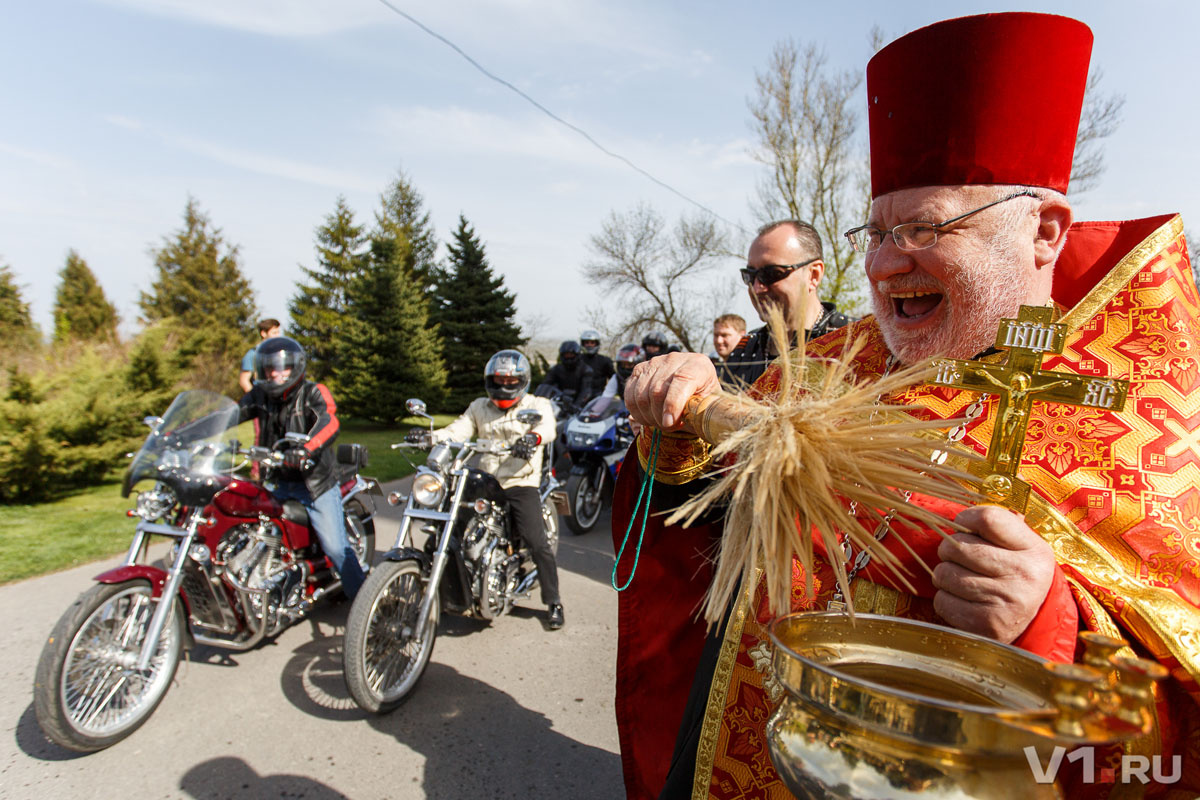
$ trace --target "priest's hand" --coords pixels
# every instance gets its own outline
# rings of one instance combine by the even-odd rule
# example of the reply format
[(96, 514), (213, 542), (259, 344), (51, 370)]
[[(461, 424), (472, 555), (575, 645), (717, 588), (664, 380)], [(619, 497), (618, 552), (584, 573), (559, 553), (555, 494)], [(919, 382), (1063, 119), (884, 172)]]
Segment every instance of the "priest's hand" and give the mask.
[(933, 570), (933, 584), (938, 590), (934, 598), (934, 610), (952, 626), (1009, 644), (1023, 633), (1040, 609), (1051, 587), (1055, 570), (1055, 559), (1050, 546), (1025, 523), (1022, 516), (998, 506), (978, 506), (963, 510), (955, 520), (973, 533), (959, 533), (941, 542), (937, 553), (941, 561)]
[(713, 363), (706, 355), (693, 353), (670, 353), (636, 365), (626, 383), (624, 400), (634, 422), (665, 430), (676, 428), (686, 404), (693, 396), (705, 396), (719, 389), (719, 383)]

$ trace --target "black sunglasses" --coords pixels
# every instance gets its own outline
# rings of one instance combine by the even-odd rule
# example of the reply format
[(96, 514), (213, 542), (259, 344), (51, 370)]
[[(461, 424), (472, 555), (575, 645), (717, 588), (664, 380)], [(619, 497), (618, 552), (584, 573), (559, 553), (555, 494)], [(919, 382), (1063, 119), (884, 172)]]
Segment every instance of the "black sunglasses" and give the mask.
[(745, 267), (739, 270), (742, 279), (746, 286), (751, 286), (756, 279), (765, 286), (771, 285), (785, 278), (796, 270), (818, 261), (821, 257), (815, 257), (804, 262), (792, 265), (767, 265), (760, 268)]

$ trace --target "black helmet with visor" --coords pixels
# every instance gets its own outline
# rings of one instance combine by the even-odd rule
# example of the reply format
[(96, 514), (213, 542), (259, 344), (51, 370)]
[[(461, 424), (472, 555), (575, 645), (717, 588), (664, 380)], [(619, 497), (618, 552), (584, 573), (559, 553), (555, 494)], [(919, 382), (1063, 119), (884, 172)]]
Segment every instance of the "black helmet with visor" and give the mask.
[(297, 342), (290, 338), (281, 336), (264, 340), (258, 347), (255, 354), (256, 374), (256, 384), (261, 386), (270, 397), (278, 398), (287, 396), (294, 387), (304, 380), (307, 360), (304, 348)]

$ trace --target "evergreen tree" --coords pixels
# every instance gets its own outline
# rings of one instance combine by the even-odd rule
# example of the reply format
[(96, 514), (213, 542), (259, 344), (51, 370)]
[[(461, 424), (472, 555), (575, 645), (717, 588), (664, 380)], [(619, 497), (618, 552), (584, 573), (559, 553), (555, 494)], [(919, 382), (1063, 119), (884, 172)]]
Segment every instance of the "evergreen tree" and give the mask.
[(116, 341), (118, 317), (115, 306), (107, 299), (101, 287), (84, 259), (73, 249), (68, 252), (65, 265), (59, 274), (60, 282), (57, 290), (54, 311), (55, 328), (54, 336), (55, 342), (64, 342), (69, 340)]
[(429, 321), (427, 300), (406, 265), (411, 257), (407, 241), (401, 237), (385, 236), (372, 239), (368, 261), (363, 271), (351, 281), (346, 294), (350, 311), (342, 326), (333, 378), (338, 391), (337, 401), (348, 414), (383, 423), (392, 423), (407, 415), (403, 404), (408, 397), (419, 397), (436, 409), (444, 397), (446, 374), (439, 340)]
[(288, 333), (304, 346), (310, 358), (309, 372), (313, 379), (324, 381), (332, 375), (337, 345), (348, 310), (348, 286), (363, 269), (368, 255), (363, 251), (366, 238), (362, 227), (354, 224), (353, 213), (343, 197), (339, 196), (334, 210), (316, 230), (317, 269), (302, 268), (310, 282), (297, 284), (297, 292), (288, 304), (292, 322)]
[(31, 317), (29, 306), (23, 299), (20, 287), (10, 267), (0, 265), (0, 348), (23, 347), (37, 343), (39, 332)]
[(140, 304), (145, 322), (170, 321), (189, 334), (183, 348), (187, 353), (233, 359), (241, 357), (248, 341), (252, 340), (258, 313), (249, 281), (242, 274), (236, 246), (227, 246), (219, 229), (213, 227), (194, 198), (189, 197), (184, 213), (184, 226), (170, 237), (164, 237), (163, 246), (154, 253), (157, 276), (149, 293), (141, 293)]
[(405, 265), (415, 277), (423, 291), (430, 289), (434, 283), (435, 262), (437, 242), (434, 229), (420, 193), (413, 187), (405, 173), (401, 169), (393, 182), (381, 197), (381, 208), (376, 213), (377, 228), (372, 238), (378, 240), (392, 240), (405, 242)]
[(448, 245), (449, 261), (447, 268), (437, 272), (431, 318), (439, 325), (447, 368), (447, 409), (464, 409), (480, 392), (483, 368), (491, 355), (500, 350), (520, 347), (526, 343), (515, 320), (515, 296), (504, 287), (503, 278), (495, 275), (489, 264), (482, 244), (471, 225), (460, 215), (458, 227)]

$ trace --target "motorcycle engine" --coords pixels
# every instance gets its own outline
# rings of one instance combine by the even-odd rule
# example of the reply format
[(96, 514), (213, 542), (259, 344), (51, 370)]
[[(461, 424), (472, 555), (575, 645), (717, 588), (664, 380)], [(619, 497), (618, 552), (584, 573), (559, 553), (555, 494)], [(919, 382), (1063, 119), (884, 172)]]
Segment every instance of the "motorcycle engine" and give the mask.
[(221, 540), (216, 549), (217, 558), (224, 563), (226, 572), (239, 585), (253, 591), (246, 597), (255, 618), (268, 627), (268, 634), (273, 634), (287, 622), (279, 617), (280, 608), (287, 608), (299, 602), (303, 594), (304, 577), (296, 563), (286, 564), (282, 558), (282, 542), (277, 527), (264, 522), (256, 524), (245, 524), (231, 529)]

